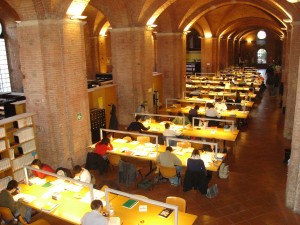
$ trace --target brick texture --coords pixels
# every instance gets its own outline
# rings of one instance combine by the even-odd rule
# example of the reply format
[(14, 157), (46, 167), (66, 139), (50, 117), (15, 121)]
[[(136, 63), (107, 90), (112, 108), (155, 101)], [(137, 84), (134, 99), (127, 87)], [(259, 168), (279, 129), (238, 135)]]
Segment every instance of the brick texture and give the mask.
[[(39, 155), (41, 159), (54, 167), (63, 166), (71, 166), (70, 159), (71, 157), (75, 163), (84, 164), (86, 153), (85, 148), (90, 142), (89, 108), (88, 103), (85, 55), (85, 49), (83, 37), (83, 27), (81, 22), (58, 20), (45, 20), (43, 21), (33, 21), (23, 22), (18, 25), (18, 38), (20, 45), (20, 57), (24, 79), (24, 93), (27, 98), (26, 105), (28, 112), (37, 112), (36, 118), (37, 132), (39, 143)], [(82, 113), (82, 120), (77, 120), (77, 113)]]

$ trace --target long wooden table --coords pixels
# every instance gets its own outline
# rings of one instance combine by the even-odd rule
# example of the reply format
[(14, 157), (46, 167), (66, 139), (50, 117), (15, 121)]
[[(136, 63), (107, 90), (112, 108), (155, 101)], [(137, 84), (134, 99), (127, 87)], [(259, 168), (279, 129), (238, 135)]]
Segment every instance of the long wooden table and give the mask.
[[(119, 195), (111, 201), (114, 208), (114, 215), (120, 217), (122, 225), (133, 225), (137, 224), (154, 225), (164, 224), (165, 225), (174, 225), (174, 211), (166, 218), (159, 216), (159, 214), (164, 208), (160, 206), (149, 204), (142, 201), (138, 201), (136, 205), (130, 209), (122, 206), (129, 198), (124, 196)], [(196, 215), (185, 213), (178, 211), (178, 225), (192, 225), (195, 221), (197, 217)], [(139, 206), (147, 204), (147, 212), (139, 212)]]
[[(53, 200), (52, 198), (51, 189), (56, 185), (52, 185), (48, 187), (43, 187), (43, 185), (34, 184), (32, 185), (20, 184), (21, 189), (21, 193), (37, 197), (35, 200), (29, 203), (24, 203), (29, 206), (39, 211), (43, 211), (43, 212), (55, 217), (66, 221), (73, 224), (81, 224), (80, 221), (85, 213), (91, 211), (90, 203), (85, 202), (81, 201), (82, 197), (89, 194), (89, 190), (87, 187), (83, 187), (79, 192), (75, 192), (67, 190), (60, 192), (62, 198), (58, 200)], [(59, 206), (52, 211), (48, 212), (44, 211), (43, 208), (47, 203), (59, 204)], [(52, 177), (47, 177), (47, 182), (53, 181), (56, 179)], [(101, 200), (105, 201), (105, 196)], [(109, 199), (113, 199), (114, 196)]]
[[(247, 119), (249, 115), (249, 111), (230, 110), (229, 110), (224, 111), (220, 112), (221, 117), (226, 118), (230, 118)], [(195, 108), (191, 106), (187, 106), (185, 107), (176, 108), (172, 107), (169, 107), (164, 110), (167, 112), (176, 115), (179, 111), (187, 115), (189, 114), (190, 109)], [(198, 111), (199, 115), (205, 116), (205, 107), (200, 107)], [(162, 111), (161, 109), (160, 111)]]

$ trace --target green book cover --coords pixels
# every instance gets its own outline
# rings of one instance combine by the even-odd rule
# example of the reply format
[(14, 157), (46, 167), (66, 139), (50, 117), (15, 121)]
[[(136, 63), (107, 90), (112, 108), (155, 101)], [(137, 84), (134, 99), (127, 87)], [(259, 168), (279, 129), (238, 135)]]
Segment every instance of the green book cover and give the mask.
[(48, 187), (52, 186), (51, 182), (48, 182), (43, 185), (41, 186), (44, 187)]
[(126, 201), (122, 206), (123, 206), (127, 208), (133, 208), (138, 202), (139, 201), (132, 199), (130, 199)]

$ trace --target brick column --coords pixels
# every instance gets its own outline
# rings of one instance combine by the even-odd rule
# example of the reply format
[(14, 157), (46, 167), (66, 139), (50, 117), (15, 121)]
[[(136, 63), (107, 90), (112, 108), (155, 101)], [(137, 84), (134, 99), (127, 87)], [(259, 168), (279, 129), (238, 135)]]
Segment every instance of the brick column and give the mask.
[(113, 77), (114, 83), (117, 83), (118, 114), (118, 120), (121, 125), (127, 125), (134, 120), (134, 116), (133, 115), (140, 104), (144, 101), (148, 101), (148, 111), (152, 113), (153, 107), (153, 94), (152, 85), (153, 81), (152, 74), (154, 68), (153, 43), (152, 31), (147, 29), (144, 27), (134, 27), (132, 28), (114, 28), (110, 31), (111, 37), (111, 51), (112, 55)]
[(99, 36), (98, 41), (100, 49), (100, 72), (102, 73), (106, 73), (107, 71), (107, 62), (106, 45), (106, 38), (108, 37), (104, 36)]
[(25, 21), (20, 23), (17, 28), (18, 38), (20, 45), (20, 54), (21, 68), (24, 75), (24, 91), (26, 98), (26, 108), (28, 112), (34, 112), (38, 114), (35, 118), (39, 148), (38, 154), (41, 160), (49, 164), (54, 168), (61, 166), (71, 167), (70, 158), (72, 158), (76, 164), (84, 164), (86, 156), (86, 146), (91, 143), (89, 112), (86, 72), (85, 45), (84, 41), (83, 24), (81, 21), (58, 20), (40, 20), (38, 21)]
[(219, 67), (218, 65), (217, 71), (222, 70), (228, 67), (228, 39), (226, 38), (221, 38), (219, 44), (220, 45), (219, 50), (219, 57), (218, 61)]
[(284, 132), (284, 136), (289, 139), (291, 139), (293, 131), (294, 118), (295, 112), (296, 97), (297, 87), (297, 83), (299, 67), (300, 45), (300, 38), (299, 40), (300, 32), (300, 22), (293, 22), (292, 25), (290, 44), (291, 50), (290, 48), (288, 59), (289, 57), (289, 62), (287, 80), (287, 87), (286, 108), (285, 121)]
[[(100, 72), (100, 58), (99, 60), (100, 55), (99, 36), (92, 36), (94, 37), (89, 37), (85, 43), (86, 47), (86, 54), (87, 58), (86, 62), (87, 66), (87, 78), (90, 79), (95, 79), (96, 73), (99, 72)], [(85, 36), (87, 37), (88, 33), (87, 32)]]
[(284, 51), (282, 54), (282, 74), (281, 81), (283, 82), (284, 88), (284, 92), (282, 98), (282, 107), (285, 108), (286, 108), (287, 90), (288, 86), (287, 83), (287, 79), (289, 67), (289, 62), (288, 57), (290, 53), (290, 49), (291, 47), (290, 43), (291, 35), (291, 31), (289, 28), (287, 31), (287, 36), (284, 38), (283, 43), (283, 47)]
[(201, 72), (204, 73), (208, 73), (217, 72), (217, 64), (218, 44), (218, 39), (216, 38), (201, 38)]
[(234, 61), (234, 40), (232, 39), (227, 39), (228, 46), (228, 50), (227, 55), (228, 53), (227, 67), (230, 66), (234, 65), (235, 64)]
[(288, 77), (287, 104), (287, 108), (285, 118), (285, 124), (286, 128), (285, 132), (288, 132), (289, 136), (292, 132), (292, 151), (291, 155), (290, 164), (288, 168), (288, 174), (286, 194), (286, 205), (294, 211), (300, 214), (300, 192), (299, 188), (300, 180), (300, 172), (299, 168), (300, 160), (300, 98), (300, 90), (297, 91), (297, 87), (300, 87), (300, 42), (299, 38), (300, 32), (300, 22), (293, 22), (293, 28), (291, 34), (291, 45), (289, 57), (289, 70)]
[(163, 95), (165, 98), (163, 104), (164, 104), (166, 98), (180, 98), (184, 89), (185, 83), (184, 79), (186, 66), (186, 35), (179, 33), (159, 33), (156, 35), (157, 39), (157, 71), (163, 73), (163, 89), (164, 93)]

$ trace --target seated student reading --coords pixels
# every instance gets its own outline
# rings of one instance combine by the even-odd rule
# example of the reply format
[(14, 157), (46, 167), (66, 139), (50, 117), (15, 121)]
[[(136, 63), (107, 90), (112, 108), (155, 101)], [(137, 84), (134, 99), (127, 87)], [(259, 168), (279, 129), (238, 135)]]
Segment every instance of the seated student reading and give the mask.
[[(18, 183), (16, 180), (12, 180), (8, 182), (7, 187), (7, 188), (1, 191), (0, 194), (0, 207), (4, 207), (9, 208), (14, 217), (18, 219), (22, 224), (27, 224), (27, 222), (30, 222), (31, 218), (31, 213), (32, 209), (31, 208), (26, 206), (19, 201), (15, 203), (13, 196), (14, 193), (18, 193)], [(13, 221), (3, 221), (8, 223)]]
[(92, 211), (85, 213), (81, 220), (81, 224), (84, 225), (108, 225), (108, 218), (104, 217), (101, 212), (103, 208), (103, 204), (101, 200), (93, 200), (90, 205)]
[(137, 131), (141, 133), (144, 131), (146, 131), (150, 129), (150, 126), (147, 127), (147, 128), (141, 123), (142, 119), (142, 117), (140, 116), (136, 116), (135, 118), (135, 122), (132, 122), (127, 129), (127, 131)]
[(95, 153), (99, 154), (103, 159), (107, 160), (108, 158), (107, 153), (106, 155), (107, 151), (113, 150), (113, 145), (111, 143), (109, 138), (108, 137), (104, 137), (99, 143), (98, 141), (96, 145), (95, 146)]
[[(183, 119), (184, 118), (174, 118), (174, 120), (172, 122), (177, 125), (183, 125)], [(177, 114), (177, 116), (179, 116), (183, 117), (183, 115), (185, 119), (185, 123), (184, 121), (185, 124), (184, 125), (186, 125), (190, 123), (189, 119), (187, 119), (189, 118), (185, 116), (184, 115), (181, 111), (180, 110)]]
[[(43, 170), (48, 172), (55, 173), (55, 170), (48, 165), (47, 164), (43, 164), (39, 159), (34, 159), (31, 164), (31, 166), (37, 169)], [(32, 171), (33, 175), (42, 179), (46, 176), (48, 175), (45, 174), (40, 172), (34, 171)]]
[(79, 181), (87, 183), (91, 183), (91, 176), (90, 172), (86, 169), (80, 166), (81, 165), (76, 165), (73, 169), (74, 174), (74, 178), (75, 180), (79, 180)]

